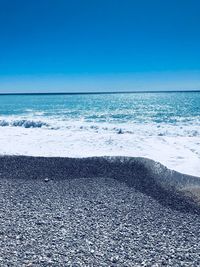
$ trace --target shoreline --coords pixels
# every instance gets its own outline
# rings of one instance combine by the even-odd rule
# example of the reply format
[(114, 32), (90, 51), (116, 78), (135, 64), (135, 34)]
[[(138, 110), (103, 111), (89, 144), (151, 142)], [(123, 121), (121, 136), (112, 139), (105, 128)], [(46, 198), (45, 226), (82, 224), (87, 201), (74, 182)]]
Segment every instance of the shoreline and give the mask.
[[(14, 120), (12, 123), (19, 125), (24, 122), (24, 126), (14, 127), (10, 126), (6, 127), (1, 127), (0, 137), (2, 145), (0, 151), (0, 155), (18, 155), (55, 157), (59, 156), (66, 157), (72, 157), (113, 156), (143, 157), (152, 159), (160, 162), (169, 168), (189, 175), (200, 176), (200, 167), (199, 162), (200, 158), (199, 141), (199, 136), (186, 137), (182, 136), (157, 136), (161, 132), (166, 131), (167, 127), (161, 128), (157, 128), (150, 124), (151, 132), (148, 133), (152, 136), (140, 135), (140, 131), (149, 131), (147, 126), (135, 126), (136, 129), (134, 133), (134, 127), (121, 127), (118, 125), (109, 127), (107, 124), (100, 126), (93, 123), (88, 124), (67, 122), (67, 128), (61, 128), (64, 126), (54, 123), (54, 120), (23, 120)], [(169, 128), (168, 129), (172, 134), (177, 129)], [(49, 127), (39, 127), (42, 125), (49, 125)], [(153, 131), (157, 134), (156, 136), (151, 135)], [(3, 123), (9, 123), (9, 121), (3, 121)], [(186, 130), (190, 129), (189, 126)], [(132, 131), (130, 134), (128, 131)]]

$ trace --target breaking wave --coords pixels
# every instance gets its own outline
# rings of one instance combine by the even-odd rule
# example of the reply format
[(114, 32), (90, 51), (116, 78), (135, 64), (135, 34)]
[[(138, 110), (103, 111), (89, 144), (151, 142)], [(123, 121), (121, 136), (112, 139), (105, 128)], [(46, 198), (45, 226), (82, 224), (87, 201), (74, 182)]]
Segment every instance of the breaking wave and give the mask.
[(3, 127), (9, 126), (13, 127), (17, 127), (32, 128), (37, 128), (48, 127), (49, 125), (50, 124), (41, 121), (37, 121), (27, 120), (23, 119), (25, 120), (16, 120), (12, 121), (0, 120), (0, 126)]
[(115, 124), (111, 123), (89, 123), (83, 120), (66, 120), (61, 117), (34, 118), (35, 119), (23, 117), (15, 118), (10, 117), (8, 118), (1, 117), (0, 122), (0, 127), (4, 127), (8, 126), (12, 127), (35, 128), (45, 128), (57, 130), (59, 129), (73, 132), (75, 131), (92, 132), (101, 134), (102, 133), (107, 133), (123, 135), (123, 134), (134, 135), (152, 136), (165, 137), (165, 136), (172, 137), (184, 136), (193, 137), (200, 137), (200, 127), (197, 125), (180, 125), (172, 125), (163, 123), (159, 124), (153, 124), (139, 123), (141, 124), (133, 123), (122, 124), (118, 123)]

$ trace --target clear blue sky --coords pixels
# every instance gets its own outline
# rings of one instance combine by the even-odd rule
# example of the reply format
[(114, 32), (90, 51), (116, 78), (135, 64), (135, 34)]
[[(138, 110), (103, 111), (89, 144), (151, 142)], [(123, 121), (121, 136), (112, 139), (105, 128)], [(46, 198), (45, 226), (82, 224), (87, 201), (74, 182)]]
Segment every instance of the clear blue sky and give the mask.
[(72, 91), (140, 90), (154, 90), (200, 89), (200, 0), (79, 0), (0, 0), (0, 92), (29, 91)]

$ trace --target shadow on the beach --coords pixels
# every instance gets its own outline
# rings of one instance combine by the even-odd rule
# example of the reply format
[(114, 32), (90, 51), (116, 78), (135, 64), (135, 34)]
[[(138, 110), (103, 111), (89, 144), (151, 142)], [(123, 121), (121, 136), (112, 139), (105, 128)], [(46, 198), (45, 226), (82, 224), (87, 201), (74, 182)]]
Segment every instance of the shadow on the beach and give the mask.
[(198, 204), (191, 195), (184, 194), (182, 188), (187, 185), (199, 185), (200, 183), (198, 178), (176, 172), (169, 170), (160, 164), (158, 172), (154, 161), (142, 158), (103, 157), (85, 158), (54, 158), (36, 157), (14, 156), (5, 156), (0, 158), (0, 177), (12, 179), (46, 179), (57, 180), (79, 178), (105, 177), (112, 178), (125, 183), (129, 186), (133, 187), (140, 192), (153, 198), (162, 205), (171, 209), (185, 213), (200, 214), (200, 208)]

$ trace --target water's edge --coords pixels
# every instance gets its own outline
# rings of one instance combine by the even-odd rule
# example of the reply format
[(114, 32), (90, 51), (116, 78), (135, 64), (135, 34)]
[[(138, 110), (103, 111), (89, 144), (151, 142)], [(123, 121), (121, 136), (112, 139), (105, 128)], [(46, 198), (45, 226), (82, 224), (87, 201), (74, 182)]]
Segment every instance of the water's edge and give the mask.
[(168, 169), (163, 165), (150, 159), (133, 157), (101, 157), (79, 158), (44, 157), (17, 156), (0, 156), (0, 179), (22, 179), (26, 180), (31, 179), (37, 179), (42, 176), (44, 180), (48, 178), (50, 181), (66, 179), (94, 177), (106, 177), (116, 179), (121, 182), (125, 182), (129, 186), (133, 187), (137, 190), (152, 197), (163, 205), (169, 206), (174, 209), (183, 212), (200, 213), (200, 177), (196, 177), (184, 174)]

